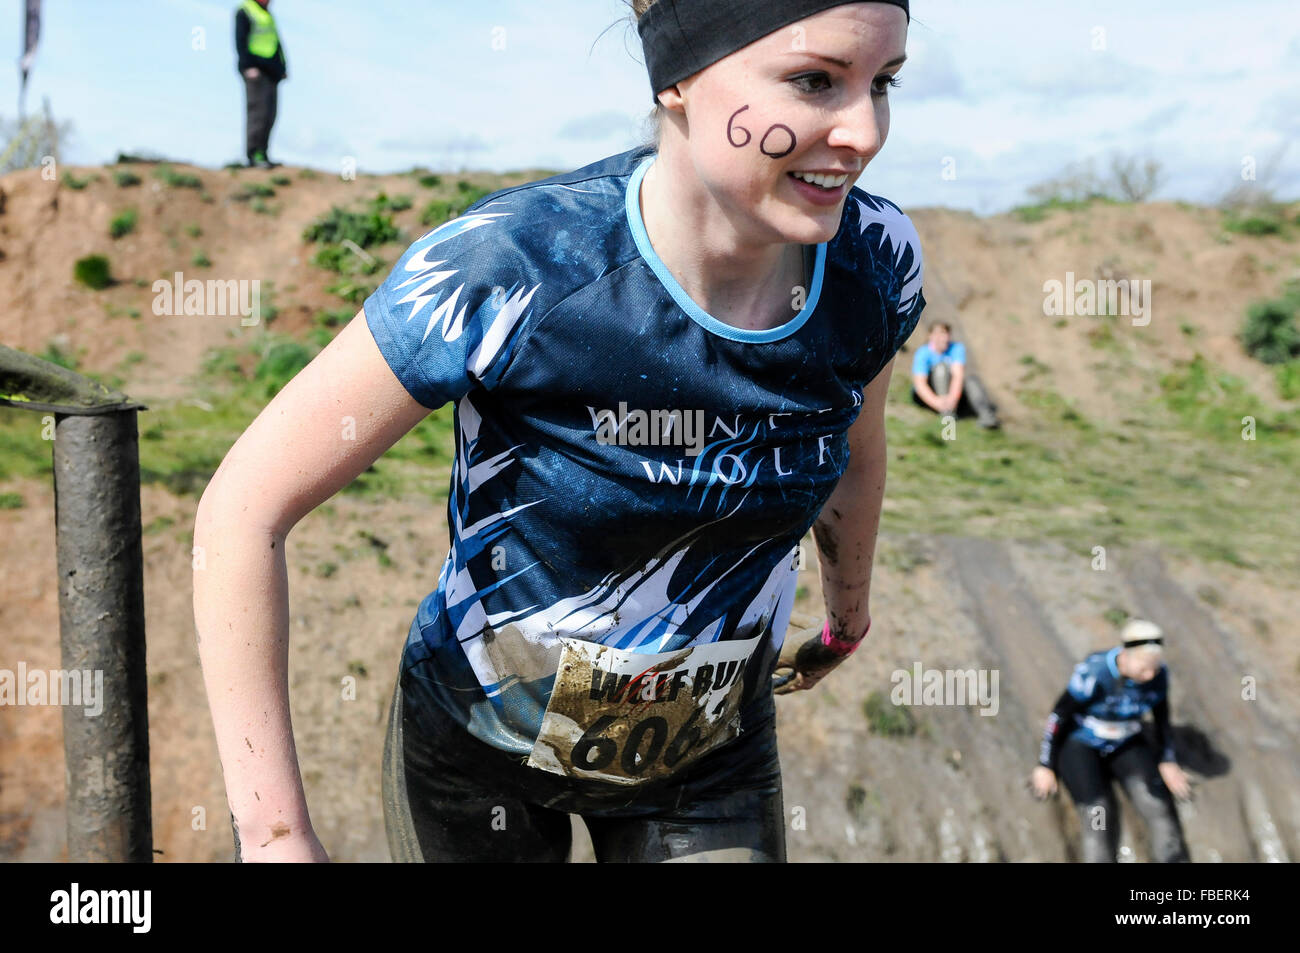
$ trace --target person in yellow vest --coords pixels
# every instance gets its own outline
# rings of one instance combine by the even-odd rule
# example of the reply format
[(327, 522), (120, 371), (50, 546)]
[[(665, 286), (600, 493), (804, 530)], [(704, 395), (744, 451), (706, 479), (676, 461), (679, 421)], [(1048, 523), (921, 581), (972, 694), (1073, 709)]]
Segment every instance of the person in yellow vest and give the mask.
[(279, 36), (276, 24), (269, 10), (270, 0), (243, 0), (235, 13), (235, 36), (239, 71), (244, 78), (246, 94), (246, 147), (248, 166), (271, 168), (279, 164), (270, 161), (267, 156), (270, 133), (276, 117), (278, 83), (287, 78), (287, 66), (283, 44)]

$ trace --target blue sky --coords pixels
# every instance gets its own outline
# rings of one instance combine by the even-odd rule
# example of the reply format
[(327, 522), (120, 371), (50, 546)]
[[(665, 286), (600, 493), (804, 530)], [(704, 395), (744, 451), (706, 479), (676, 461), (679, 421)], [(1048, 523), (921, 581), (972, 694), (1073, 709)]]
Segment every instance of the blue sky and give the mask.
[[(891, 97), (893, 114), (889, 140), (859, 184), (906, 207), (944, 205), (988, 214), (1024, 201), (1026, 188), (1090, 157), (1101, 173), (1114, 153), (1156, 157), (1167, 173), (1158, 197), (1212, 202), (1239, 180), (1244, 156), (1254, 156), (1261, 172), (1274, 164), (1273, 187), (1286, 198), (1300, 195), (1300, 25), (1293, 0), (1043, 3), (1038, 0), (914, 0), (907, 64)], [(363, 171), (386, 172), (412, 168), (572, 169), (638, 143), (651, 102), (638, 39), (621, 0), (272, 0), (289, 56), (290, 80), (283, 85), (271, 153), (281, 161), (335, 170), (350, 155)], [(119, 150), (151, 152), (212, 167), (242, 157), (243, 91), (233, 63), (233, 0), (46, 0), (41, 43), (26, 101), (32, 111), (48, 96), (55, 116), (75, 124), (67, 161), (81, 165), (110, 161)], [(0, 49), (20, 54), (21, 0), (0, 0)], [(0, 71), (0, 117), (15, 116), (17, 68)]]

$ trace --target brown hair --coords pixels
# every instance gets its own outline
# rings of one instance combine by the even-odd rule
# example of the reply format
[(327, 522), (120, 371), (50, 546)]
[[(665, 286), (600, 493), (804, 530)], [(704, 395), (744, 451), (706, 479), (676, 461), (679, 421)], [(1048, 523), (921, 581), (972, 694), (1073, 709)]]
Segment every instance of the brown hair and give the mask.
[(929, 322), (928, 329), (928, 333), (932, 333), (936, 330), (940, 328), (951, 335), (952, 331), (951, 327), (947, 322), (940, 320)]
[[(662, 136), (662, 125), (665, 108), (660, 104), (656, 103), (647, 119), (647, 124), (652, 130), (647, 136), (643, 146), (657, 150)], [(632, 11), (635, 19), (639, 20), (657, 0), (626, 0)]]

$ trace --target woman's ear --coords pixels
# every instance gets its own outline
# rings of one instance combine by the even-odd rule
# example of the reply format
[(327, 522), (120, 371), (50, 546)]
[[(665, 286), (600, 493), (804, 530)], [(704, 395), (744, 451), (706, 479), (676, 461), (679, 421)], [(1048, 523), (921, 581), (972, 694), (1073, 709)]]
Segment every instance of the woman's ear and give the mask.
[(667, 110), (679, 113), (684, 113), (684, 100), (679, 85), (676, 84), (659, 92), (657, 96), (659, 103)]

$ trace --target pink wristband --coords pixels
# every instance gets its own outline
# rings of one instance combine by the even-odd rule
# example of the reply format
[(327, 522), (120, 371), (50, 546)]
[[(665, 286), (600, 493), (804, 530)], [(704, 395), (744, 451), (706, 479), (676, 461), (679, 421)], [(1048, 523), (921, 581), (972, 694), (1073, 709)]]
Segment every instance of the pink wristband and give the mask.
[(829, 620), (826, 620), (822, 635), (822, 644), (839, 656), (844, 657), (852, 653), (862, 643), (870, 629), (871, 622), (869, 618), (867, 629), (863, 631), (863, 636), (856, 641), (850, 642), (831, 636)]

